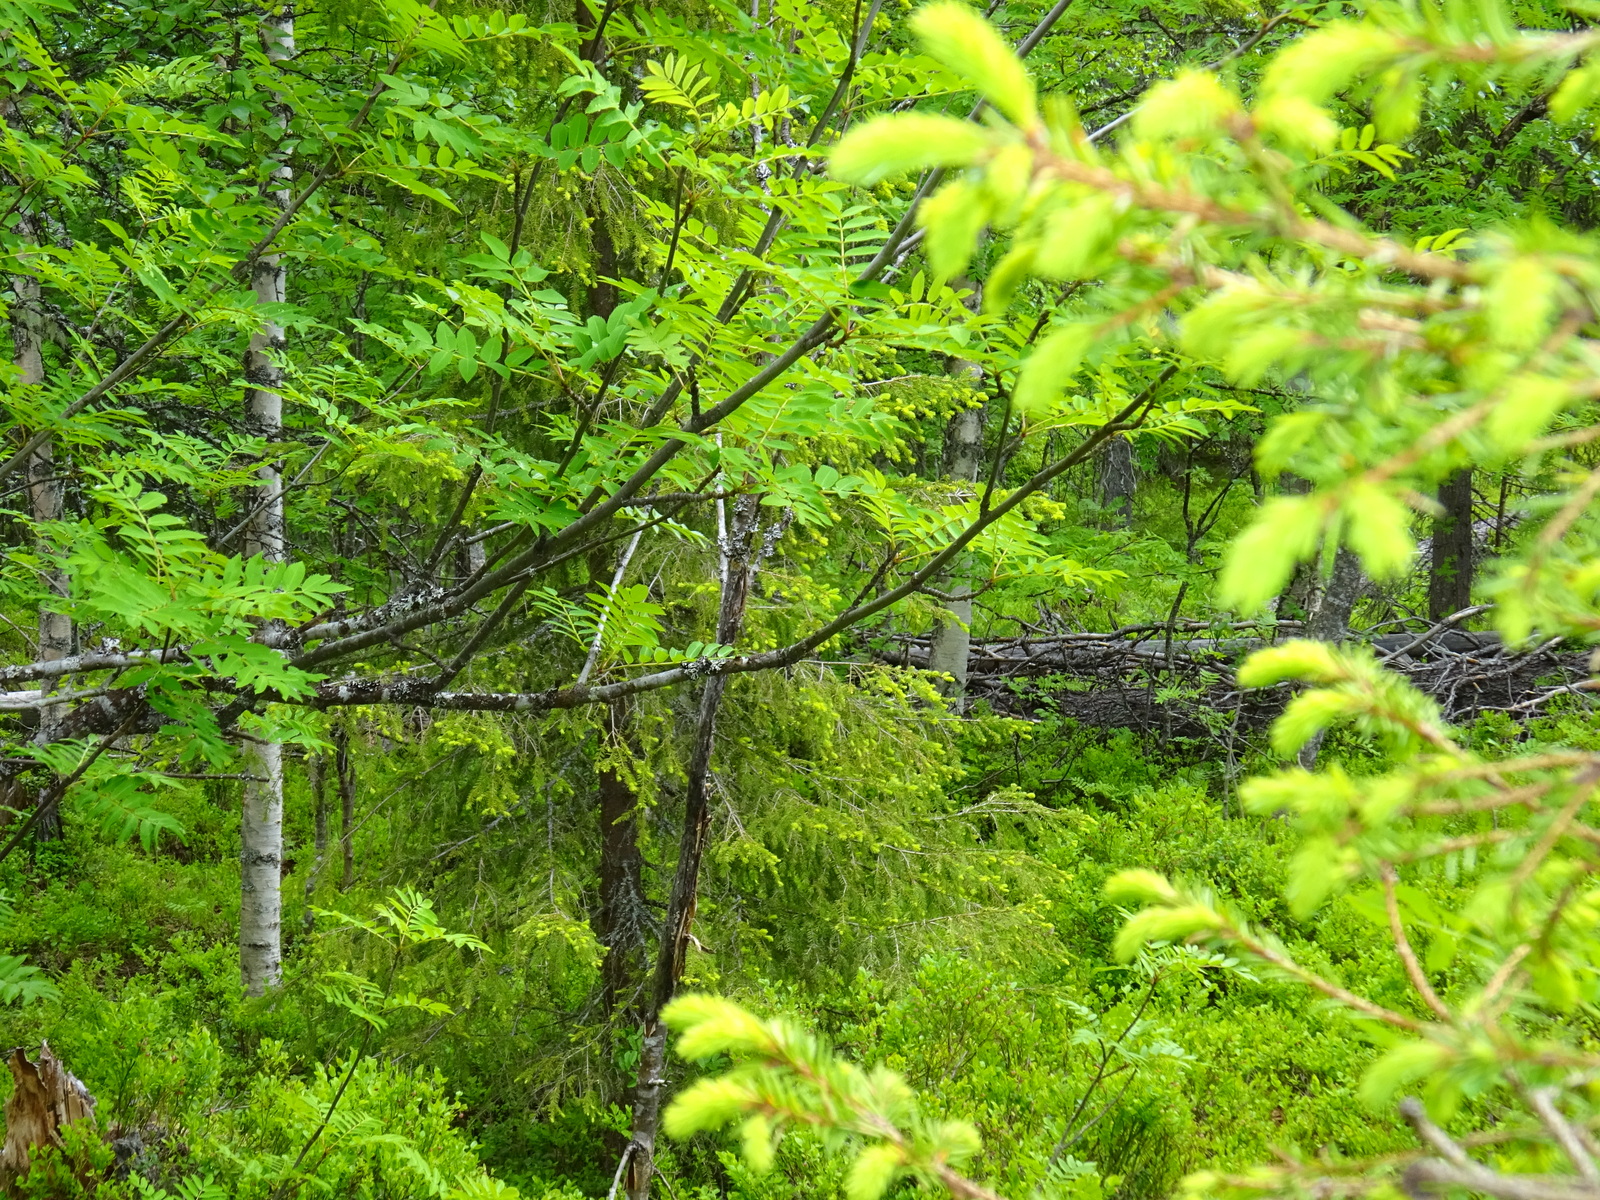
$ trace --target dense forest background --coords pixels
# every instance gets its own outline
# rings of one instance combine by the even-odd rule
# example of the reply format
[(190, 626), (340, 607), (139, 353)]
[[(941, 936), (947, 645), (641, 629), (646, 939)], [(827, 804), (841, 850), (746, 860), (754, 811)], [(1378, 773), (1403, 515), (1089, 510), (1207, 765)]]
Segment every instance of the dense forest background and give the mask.
[(1600, 43), (1589, 6), (1471, 0), (1247, 4), (1236, 0), (994, 0), (985, 10), (896, 0), (214, 3), (0, 0), (0, 285), (12, 338), (0, 425), (0, 1036), (13, 1052), (2, 1183), (20, 1196), (867, 1199), (924, 1187), (966, 1200), (1478, 1194), (1513, 1200), (1591, 1200), (1598, 1192), (1600, 732), (1593, 713), (1600, 298), (1594, 122)]

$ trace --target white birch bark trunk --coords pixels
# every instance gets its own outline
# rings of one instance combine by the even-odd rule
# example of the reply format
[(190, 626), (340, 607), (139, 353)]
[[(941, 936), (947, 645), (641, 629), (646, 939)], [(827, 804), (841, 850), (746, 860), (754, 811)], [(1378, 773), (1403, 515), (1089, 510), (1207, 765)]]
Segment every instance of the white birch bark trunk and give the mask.
[[(31, 275), (14, 275), (13, 336), (20, 386), (41, 384), (46, 379), (42, 350), (46, 334), (40, 284)], [(60, 520), (64, 516), (65, 474), (57, 465), (54, 442), (46, 441), (34, 452), (27, 465), (28, 490), (31, 516), (36, 523)], [(73, 629), (70, 617), (41, 607), (38, 615), (38, 660), (58, 660), (72, 654)], [(55, 740), (64, 709), (53, 705), (40, 709), (36, 743), (43, 745)], [(35, 838), (48, 842), (60, 836), (59, 807), (41, 818), (35, 828)], [(66, 572), (54, 567), (45, 573), (44, 584), (55, 596), (67, 597), (70, 584)], [(25, 240), (35, 240), (32, 215), (22, 214), (16, 229)], [(54, 691), (63, 683), (59, 680), (43, 684), (45, 691)], [(48, 554), (52, 548), (43, 542), (40, 549)]]
[[(957, 711), (963, 710), (968, 674), (972, 612), (970, 568), (959, 559), (946, 579), (952, 599), (943, 605), (953, 619), (937, 619), (931, 632), (929, 670), (950, 676), (950, 682), (940, 687)], [(982, 408), (969, 408), (952, 415), (947, 431), (945, 453), (947, 479), (976, 484), (981, 474), (984, 413)], [(948, 374), (968, 377), (976, 387), (981, 385), (983, 374), (981, 366), (968, 360), (952, 359)]]
[[(260, 995), (281, 981), (281, 910), (283, 779), (281, 746), (273, 742), (246, 741), (242, 757), (245, 776), (242, 805), (240, 952), (242, 982), (247, 995)], [(282, 439), (282, 354), (286, 345), (283, 327), (264, 319), (249, 343), (245, 363), (245, 422), (248, 431), (262, 438), (268, 447)], [(286, 560), (285, 520), (281, 471), (270, 450), (257, 473), (258, 483), (247, 500), (251, 513), (244, 532), (244, 552), (275, 564)], [(269, 61), (285, 61), (294, 55), (294, 14), (291, 6), (264, 15), (259, 29)], [(257, 259), (252, 272), (252, 287), (258, 303), (282, 303), (286, 294), (286, 269), (280, 255), (270, 254)], [(290, 201), (291, 169), (280, 161), (271, 167), (271, 198), (285, 209)], [(259, 636), (270, 645), (281, 639), (282, 630), (269, 623)], [(283, 128), (290, 118), (286, 105), (276, 111)]]
[[(952, 598), (945, 606), (952, 619), (936, 619), (930, 638), (929, 670), (950, 676), (950, 682), (940, 687), (956, 711), (965, 711), (972, 612), (970, 562), (962, 556), (943, 579)], [(944, 458), (946, 478), (975, 484), (982, 474), (984, 415), (982, 406), (954, 413), (947, 428)], [(980, 394), (985, 372), (979, 363), (954, 356), (947, 361), (947, 375), (968, 380), (976, 393)], [(970, 289), (964, 304), (975, 313), (981, 304), (981, 287), (968, 280), (954, 280), (952, 286)]]

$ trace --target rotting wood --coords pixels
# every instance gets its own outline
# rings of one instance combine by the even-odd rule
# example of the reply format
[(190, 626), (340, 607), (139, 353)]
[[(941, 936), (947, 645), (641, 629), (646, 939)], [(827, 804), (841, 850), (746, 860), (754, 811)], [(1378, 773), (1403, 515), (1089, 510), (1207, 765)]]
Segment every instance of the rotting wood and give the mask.
[(30, 1061), (20, 1046), (10, 1053), (9, 1064), (14, 1080), (14, 1091), (6, 1103), (4, 1112), (6, 1129), (4, 1146), (0, 1153), (0, 1174), (8, 1180), (27, 1174), (36, 1150), (44, 1146), (63, 1147), (61, 1131), (67, 1126), (80, 1121), (95, 1119), (95, 1101), (83, 1083), (67, 1070), (42, 1039), (37, 1063)]
[[(972, 642), (969, 661), (969, 693), (999, 711), (1023, 718), (1053, 713), (1098, 727), (1124, 727), (1189, 737), (1212, 736), (1203, 710), (1238, 714), (1239, 730), (1263, 729), (1279, 713), (1289, 694), (1287, 686), (1242, 692), (1234, 682), (1234, 669), (1246, 655), (1278, 640), (1303, 635), (1300, 627), (1245, 627), (1222, 629), (1200, 623), (1178, 624), (1187, 636), (1166, 642), (1164, 626), (1138, 626), (1110, 632), (1066, 631)], [(1546, 704), (1560, 696), (1588, 697), (1587, 654), (1554, 642), (1523, 650), (1507, 649), (1496, 632), (1453, 629), (1441, 624), (1420, 633), (1351, 632), (1349, 640), (1369, 646), (1385, 664), (1439, 702), (1447, 721), (1469, 722), (1485, 711), (1502, 711), (1518, 719), (1539, 715)], [(881, 661), (927, 669), (927, 638), (901, 636), (876, 654)], [(1156, 700), (1147, 684), (1156, 677), (1187, 693)]]

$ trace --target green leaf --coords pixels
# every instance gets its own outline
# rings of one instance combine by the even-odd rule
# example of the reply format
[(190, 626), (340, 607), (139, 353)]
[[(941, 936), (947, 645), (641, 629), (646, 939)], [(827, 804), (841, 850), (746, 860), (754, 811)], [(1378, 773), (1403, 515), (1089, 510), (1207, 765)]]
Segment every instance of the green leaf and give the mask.
[(1359, 710), (1359, 700), (1340, 691), (1316, 690), (1295, 696), (1272, 726), (1271, 743), (1274, 752), (1284, 758), (1292, 758), (1318, 733), (1330, 727), (1340, 718)]
[(903, 1152), (897, 1147), (884, 1142), (866, 1148), (856, 1157), (845, 1182), (845, 1194), (849, 1200), (881, 1200), (902, 1170), (904, 1163)]
[(1119, 225), (1120, 210), (1116, 198), (1103, 194), (1095, 194), (1069, 207), (1051, 213), (1045, 223), (1045, 231), (1033, 253), (1033, 267), (1040, 275), (1063, 280), (1085, 279), (1099, 273), (1104, 265), (1103, 259), (1114, 245)]
[(1324, 521), (1322, 508), (1310, 497), (1276, 497), (1265, 504), (1253, 524), (1232, 543), (1226, 556), (1218, 587), (1220, 601), (1251, 614), (1282, 591), (1298, 562), (1310, 558), (1316, 549)]
[(1367, 573), (1377, 580), (1393, 579), (1410, 567), (1416, 547), (1410, 533), (1411, 513), (1390, 489), (1380, 484), (1357, 481), (1348, 486), (1340, 509), (1345, 522), (1345, 541), (1360, 557)]
[(1281, 142), (1311, 153), (1327, 153), (1333, 149), (1339, 138), (1339, 125), (1326, 109), (1299, 95), (1279, 94), (1265, 100), (1252, 111), (1251, 118), (1259, 129), (1277, 137)]
[(1407, 1042), (1391, 1049), (1368, 1070), (1362, 1080), (1359, 1091), (1360, 1098), (1371, 1110), (1378, 1112), (1386, 1110), (1400, 1090), (1416, 1080), (1425, 1078), (1438, 1071), (1450, 1061), (1451, 1055), (1446, 1048), (1434, 1042)]
[(990, 136), (976, 125), (950, 118), (916, 113), (906, 113), (880, 118), (850, 131), (830, 152), (830, 169), (835, 178), (867, 187), (894, 176), (935, 166), (969, 166), (990, 146)]
[(1483, 308), (1489, 335), (1496, 344), (1515, 349), (1530, 349), (1547, 334), (1556, 310), (1559, 279), (1541, 260), (1532, 257), (1520, 256), (1498, 266), (1483, 291)]
[(772, 1170), (775, 1150), (772, 1124), (765, 1115), (757, 1114), (746, 1119), (741, 1128), (741, 1144), (745, 1159), (753, 1171), (760, 1176)]
[(1173, 904), (1179, 899), (1178, 893), (1164, 877), (1151, 871), (1143, 869), (1129, 869), (1113, 874), (1104, 885), (1104, 893), (1115, 903)]
[(1570, 121), (1581, 111), (1589, 106), (1600, 93), (1600, 59), (1585, 65), (1582, 69), (1569, 73), (1549, 99), (1549, 109), (1552, 119), (1558, 122)]
[(1297, 40), (1271, 60), (1263, 77), (1261, 92), (1264, 96), (1294, 95), (1319, 106), (1347, 86), (1362, 73), (1401, 51), (1402, 43), (1400, 36), (1374, 25), (1343, 21), (1332, 23)]
[(1345, 677), (1346, 672), (1334, 648), (1327, 643), (1308, 639), (1298, 639), (1257, 651), (1242, 664), (1237, 675), (1239, 685), (1249, 688), (1259, 688), (1290, 680), (1326, 682)]
[(1188, 70), (1179, 73), (1174, 79), (1162, 82), (1148, 92), (1135, 113), (1133, 122), (1136, 135), (1146, 138), (1177, 139), (1223, 134), (1227, 120), (1240, 112), (1239, 98), (1211, 72)]
[(1525, 450), (1528, 442), (1543, 433), (1555, 416), (1566, 406), (1572, 395), (1570, 386), (1562, 380), (1538, 375), (1518, 375), (1503, 386), (1502, 397), (1484, 423), (1485, 434), (1502, 453), (1509, 456)]
[(679, 1053), (686, 1058), (701, 1059), (732, 1051), (756, 1052), (772, 1047), (772, 1035), (764, 1023), (734, 1002), (717, 997), (699, 994), (691, 994), (676, 998), (662, 1010), (662, 1020), (671, 1028), (681, 1032), (677, 1047)]
[(747, 1085), (732, 1079), (701, 1079), (678, 1094), (663, 1116), (663, 1129), (675, 1139), (686, 1139), (699, 1133), (719, 1129), (740, 1115), (754, 1098)]
[[(1339, 847), (1331, 838), (1316, 838), (1310, 840), (1296, 855), (1291, 864), (1288, 884), (1285, 890), (1291, 913), (1298, 920), (1305, 920), (1314, 914), (1335, 890), (1345, 884), (1360, 871), (1359, 857), (1351, 850)], [(1308, 781), (1314, 778), (1301, 771)]]
[(1222, 928), (1225, 923), (1220, 915), (1206, 905), (1192, 904), (1179, 906), (1147, 909), (1130, 918), (1118, 933), (1113, 946), (1113, 954), (1118, 962), (1130, 961), (1145, 944), (1157, 941), (1178, 941), (1199, 933)]
[(1038, 418), (1055, 406), (1095, 340), (1096, 326), (1085, 323), (1058, 327), (1040, 342), (1021, 368), (1012, 401), (1018, 411), (1026, 417)]
[(1023, 64), (990, 23), (963, 4), (938, 1), (919, 10), (909, 23), (926, 53), (969, 80), (994, 107), (1015, 124), (1028, 129), (1038, 120), (1035, 88)]
[(1384, 74), (1382, 86), (1373, 100), (1372, 109), (1376, 130), (1386, 141), (1402, 142), (1414, 132), (1419, 121), (1424, 81), (1417, 73), (1396, 68)]

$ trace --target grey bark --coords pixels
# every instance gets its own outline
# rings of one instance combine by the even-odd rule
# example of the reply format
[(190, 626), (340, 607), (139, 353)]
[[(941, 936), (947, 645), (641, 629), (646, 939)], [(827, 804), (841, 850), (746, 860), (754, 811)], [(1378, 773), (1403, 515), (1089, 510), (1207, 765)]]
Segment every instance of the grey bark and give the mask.
[[(717, 715), (728, 678), (722, 674), (708, 678), (701, 691), (689, 768), (683, 828), (666, 918), (646, 1001), (638, 1082), (634, 1098), (632, 1132), (622, 1168), (627, 1200), (648, 1200), (654, 1171), (653, 1155), (665, 1098), (666, 1032), (659, 1013), (672, 998), (684, 969), (697, 908), (699, 875), (710, 827), (710, 764), (715, 745)], [(773, 552), (788, 523), (790, 513), (763, 532), (759, 529), (760, 497), (746, 494), (736, 501), (731, 528), (721, 529), (722, 573), (717, 642), (731, 646), (741, 633), (750, 590), (761, 563)]]
[(341, 831), (340, 842), (342, 863), (340, 891), (348, 891), (354, 884), (353, 834), (355, 821), (354, 806), (356, 783), (353, 766), (350, 756), (347, 730), (342, 723), (336, 728), (334, 740), (335, 748), (334, 760), (335, 776), (340, 798), (341, 818)]
[(1472, 471), (1470, 467), (1458, 471), (1440, 484), (1437, 496), (1442, 512), (1432, 523), (1428, 610), (1430, 620), (1439, 621), (1470, 606), (1473, 577), (1473, 500)]
[[(951, 680), (940, 688), (959, 708), (966, 689), (972, 608), (970, 571), (957, 569), (948, 578), (950, 599), (944, 605), (951, 618), (939, 618), (933, 625), (929, 669), (949, 676)], [(947, 438), (946, 461), (949, 465), (948, 476), (952, 480), (975, 483), (979, 476), (982, 460), (983, 412), (981, 408), (964, 410), (951, 417)]]
[(1137, 484), (1137, 472), (1131, 443), (1125, 436), (1116, 436), (1107, 441), (1100, 463), (1100, 502), (1102, 508), (1113, 515), (1113, 522), (1116, 527), (1125, 528), (1131, 524), (1133, 500)]
[(314, 754), (307, 759), (308, 784), (312, 793), (314, 828), (314, 858), (305, 882), (303, 925), (308, 934), (315, 925), (311, 902), (325, 862), (328, 845), (328, 809), (326, 789), (326, 761), (322, 754)]
[[(598, 772), (601, 846), (599, 868), (599, 900), (592, 920), (597, 939), (606, 952), (602, 965), (602, 1009), (609, 1018), (623, 1005), (636, 1011), (639, 1007), (639, 980), (643, 977), (646, 951), (656, 923), (646, 907), (643, 879), (643, 858), (638, 843), (639, 798), (632, 772), (610, 765)], [(615, 750), (633, 755), (632, 705), (626, 698), (607, 707), (607, 736)], [(621, 549), (609, 584), (612, 594), (622, 587), (631, 560), (642, 538), (642, 529)], [(578, 679), (583, 683), (595, 667), (602, 651), (605, 620), (603, 616)]]
[[(241, 900), (240, 941), (241, 977), (247, 995), (260, 995), (281, 981), (281, 907), (283, 784), (281, 745), (270, 741), (250, 740), (245, 743), (242, 768), (248, 778), (244, 784), (241, 829)], [(282, 440), (282, 355), (286, 345), (284, 328), (270, 320), (263, 320), (251, 338), (245, 357), (245, 424), (249, 432), (263, 439), (266, 450), (253, 493), (246, 498), (252, 509), (243, 536), (245, 555), (259, 555), (270, 564), (286, 561), (285, 520), (281, 472), (272, 447)], [(263, 15), (259, 32), (269, 61), (280, 62), (294, 56), (294, 11), (290, 6)], [(280, 254), (263, 254), (252, 264), (251, 283), (257, 303), (283, 303), (286, 295), (286, 266)], [(281, 209), (290, 207), (291, 168), (280, 160), (272, 165), (270, 199)], [(258, 635), (269, 645), (280, 643), (284, 630), (270, 623)], [(290, 115), (286, 106), (278, 106), (275, 116), (287, 128)]]
[[(963, 707), (968, 675), (968, 660), (972, 611), (970, 570), (958, 567), (945, 578), (951, 598), (944, 605), (951, 618), (937, 618), (932, 630), (929, 669), (950, 677), (940, 688), (958, 710)], [(980, 407), (961, 409), (951, 417), (947, 428), (944, 452), (945, 476), (952, 481), (974, 483), (980, 478), (983, 462), (984, 409)], [(967, 380), (979, 396), (983, 378), (982, 366), (970, 360), (951, 358), (947, 366), (947, 375)]]
[[(646, 904), (643, 880), (643, 858), (638, 843), (638, 798), (632, 779), (623, 771), (610, 766), (598, 773), (600, 833), (599, 898), (593, 922), (596, 938), (605, 951), (601, 969), (602, 1007), (608, 1017), (620, 1008), (637, 1007), (631, 996), (643, 971), (644, 955), (655, 924)], [(631, 705), (621, 700), (607, 709), (607, 734), (619, 747), (629, 744)]]
[[(42, 348), (47, 335), (42, 305), (42, 290), (36, 278), (24, 273), (13, 275), (14, 300), (12, 314), (12, 329), (19, 386), (39, 385), (46, 379)], [(28, 493), (31, 517), (36, 524), (61, 520), (65, 510), (65, 472), (58, 466), (54, 441), (45, 441), (34, 450), (27, 463)], [(73, 626), (69, 616), (40, 607), (37, 628), (39, 661), (57, 661), (72, 656)], [(66, 708), (52, 705), (40, 709), (36, 742), (43, 746), (57, 739)], [(59, 805), (40, 817), (35, 827), (35, 839), (42, 842), (58, 839), (61, 831)], [(54, 565), (45, 571), (43, 582), (53, 596), (65, 598), (70, 592), (67, 574)], [(18, 234), (26, 240), (34, 240), (33, 218), (25, 215), (18, 220)], [(41, 537), (39, 549), (47, 560), (54, 549)], [(55, 691), (57, 684), (45, 684), (44, 691)]]
[[(1366, 581), (1358, 556), (1342, 545), (1336, 553), (1330, 578), (1321, 581), (1312, 601), (1305, 628), (1305, 637), (1337, 645), (1349, 638), (1351, 615)], [(1324, 736), (1319, 732), (1300, 751), (1297, 757), (1299, 765), (1308, 770), (1314, 768)]]

